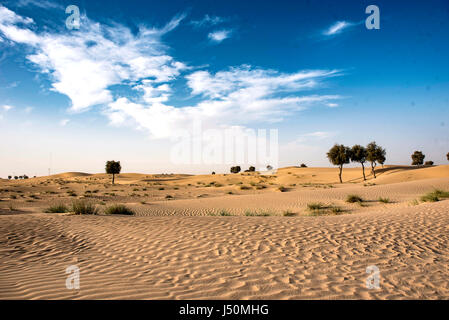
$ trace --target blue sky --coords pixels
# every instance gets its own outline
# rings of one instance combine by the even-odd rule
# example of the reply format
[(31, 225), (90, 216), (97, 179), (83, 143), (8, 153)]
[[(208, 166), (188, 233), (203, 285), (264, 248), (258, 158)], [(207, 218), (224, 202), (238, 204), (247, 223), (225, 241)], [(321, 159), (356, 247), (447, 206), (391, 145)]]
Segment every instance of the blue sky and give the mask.
[[(170, 158), (173, 140), (180, 131), (189, 130), (194, 119), (202, 120), (204, 129), (226, 127), (277, 129), (279, 133), (279, 166), (296, 165), (303, 162), (311, 166), (330, 166), (324, 154), (336, 142), (348, 145), (369, 143), (372, 139), (387, 148), (387, 164), (408, 164), (413, 150), (422, 150), (428, 159), (444, 165), (449, 147), (449, 4), (445, 1), (259, 1), (195, 1), (54, 1), (21, 0), (17, 1), (0, 1), (0, 108), (1, 160), (0, 177), (12, 174), (44, 175), (50, 166), (53, 172), (73, 171), (102, 172), (105, 160), (114, 159), (122, 160), (124, 172), (225, 172), (230, 165), (176, 164)], [(380, 30), (367, 30), (365, 8), (373, 3), (380, 8)], [(78, 5), (81, 14), (80, 29), (68, 30), (65, 9), (70, 4)]]

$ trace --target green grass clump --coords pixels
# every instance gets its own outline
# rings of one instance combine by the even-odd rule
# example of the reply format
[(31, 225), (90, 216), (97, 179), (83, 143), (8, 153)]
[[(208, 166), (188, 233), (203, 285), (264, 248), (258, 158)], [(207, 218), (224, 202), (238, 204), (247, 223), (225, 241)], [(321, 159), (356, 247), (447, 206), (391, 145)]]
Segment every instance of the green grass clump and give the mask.
[(449, 198), (449, 192), (437, 189), (432, 192), (426, 194), (421, 197), (420, 200), (424, 202), (435, 202), (440, 201), (440, 200)]
[(62, 204), (58, 204), (51, 206), (47, 208), (44, 212), (49, 213), (65, 213), (69, 211), (68, 207), (66, 205)]
[(322, 203), (318, 202), (319, 203), (311, 203), (307, 204), (307, 207), (308, 209), (313, 211), (314, 210), (320, 210), (325, 208), (325, 207)]
[(391, 200), (388, 198), (384, 198), (380, 197), (378, 200), (380, 201), (378, 202), (387, 203), (391, 203)]
[(118, 215), (134, 215), (135, 213), (129, 208), (122, 204), (117, 204), (109, 206), (105, 209), (105, 213), (109, 215), (113, 214)]
[(218, 214), (220, 216), (232, 216), (232, 214), (225, 210), (221, 210)]
[(81, 201), (74, 201), (72, 204), (72, 210), (75, 214), (80, 215), (85, 215), (83, 214), (90, 215), (94, 215), (98, 214), (98, 209), (95, 204), (89, 202)]
[(283, 212), (283, 216), (289, 217), (293, 216), (297, 216), (295, 215), (297, 214), (289, 210), (287, 210)]
[(266, 211), (262, 211), (256, 212), (258, 211), (252, 211), (248, 210), (245, 212), (245, 216), (259, 216), (264, 217), (274, 215), (270, 212)]
[(346, 201), (348, 203), (362, 203), (364, 201), (361, 197), (357, 195), (352, 194), (347, 196)]

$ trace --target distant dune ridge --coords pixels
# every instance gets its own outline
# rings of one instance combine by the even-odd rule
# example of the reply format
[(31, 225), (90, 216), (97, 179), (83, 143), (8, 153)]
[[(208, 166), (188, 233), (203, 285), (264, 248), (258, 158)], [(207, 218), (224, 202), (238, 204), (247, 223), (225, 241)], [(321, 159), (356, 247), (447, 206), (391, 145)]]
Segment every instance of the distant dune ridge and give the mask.
[[(449, 165), (424, 167), (390, 166), (376, 169), (377, 180), (367, 171), (367, 182), (363, 181), (361, 168), (344, 168), (342, 185), (338, 181), (338, 168), (310, 168), (288, 167), (279, 169), (274, 175), (263, 176), (257, 173), (201, 175), (174, 175), (126, 173), (118, 174), (112, 187), (110, 175), (71, 172), (23, 180), (0, 180), (0, 299), (340, 299), (449, 299), (449, 229), (449, 200), (442, 198), (435, 202), (422, 202), (421, 196), (436, 189), (449, 191)], [(74, 215), (70, 213), (43, 213), (52, 204), (69, 204), (75, 200), (96, 204), (99, 215)], [(76, 265), (80, 271), (80, 289), (70, 290), (66, 288), (66, 267)], [(380, 269), (380, 289), (367, 289), (366, 284), (366, 268), (373, 265)], [(105, 215), (105, 209), (115, 204), (122, 204), (134, 212), (135, 216)], [(362, 200), (354, 203), (347, 203), (348, 195), (356, 195)], [(312, 207), (324, 208), (313, 211)]]

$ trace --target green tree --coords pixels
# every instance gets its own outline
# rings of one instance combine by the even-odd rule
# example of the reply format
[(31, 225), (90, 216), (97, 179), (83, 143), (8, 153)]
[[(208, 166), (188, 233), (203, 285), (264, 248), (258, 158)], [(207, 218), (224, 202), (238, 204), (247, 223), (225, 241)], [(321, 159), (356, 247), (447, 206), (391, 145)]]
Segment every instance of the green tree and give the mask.
[(382, 164), (385, 162), (386, 158), (386, 150), (376, 144), (376, 142), (372, 142), (367, 145), (366, 150), (367, 154), (365, 159), (371, 163), (371, 171), (374, 177), (376, 179), (376, 175), (375, 168), (377, 164), (378, 163)]
[(339, 178), (341, 184), (342, 182), (342, 175), (343, 165), (349, 163), (351, 158), (351, 150), (350, 148), (343, 145), (340, 145), (336, 144), (328, 151), (327, 156), (330, 162), (334, 165), (340, 166), (339, 167)]
[(235, 167), (231, 167), (230, 172), (233, 173), (239, 173), (241, 171), (241, 167), (239, 166), (233, 166)]
[(411, 155), (412, 161), (412, 165), (423, 165), (425, 156), (421, 151), (416, 151)]
[(255, 167), (254, 166), (250, 166), (248, 170), (250, 172), (255, 172)]
[(11, 174), (10, 176), (9, 174), (8, 179), (11, 180), (12, 178)]
[(115, 162), (117, 161), (111, 160), (113, 161), (107, 161), (106, 164), (106, 173), (108, 174), (112, 174), (112, 184), (114, 184), (115, 180), (115, 174), (119, 174), (121, 172), (121, 168), (120, 161)]
[(351, 149), (351, 161), (353, 162), (357, 162), (361, 164), (362, 168), (363, 176), (365, 182), (366, 180), (364, 163), (366, 162), (366, 158), (367, 154), (366, 148), (360, 145), (354, 145)]

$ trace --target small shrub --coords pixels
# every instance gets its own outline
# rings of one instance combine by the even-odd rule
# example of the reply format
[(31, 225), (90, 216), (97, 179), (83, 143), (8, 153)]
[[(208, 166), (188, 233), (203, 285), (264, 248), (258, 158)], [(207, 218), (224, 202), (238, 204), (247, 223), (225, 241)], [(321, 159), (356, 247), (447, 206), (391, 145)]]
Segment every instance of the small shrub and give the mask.
[(98, 208), (93, 203), (82, 201), (74, 201), (72, 204), (72, 210), (75, 214), (80, 215), (86, 214), (87, 215), (94, 215), (98, 214)]
[(378, 202), (387, 203), (391, 203), (391, 200), (388, 198), (384, 198), (380, 197), (378, 200), (380, 201)]
[(120, 204), (116, 204), (110, 206), (105, 209), (105, 213), (109, 215), (111, 214), (122, 215), (134, 215), (135, 213), (129, 208), (124, 205)]
[(307, 204), (307, 208), (310, 210), (314, 211), (315, 210), (320, 210), (325, 208), (325, 206), (321, 203), (317, 202), (319, 203), (311, 203)]
[(288, 189), (283, 186), (279, 186), (278, 189), (280, 192), (286, 192), (287, 190)]
[(302, 168), (307, 168), (307, 165), (303, 163), (299, 166)]
[(166, 199), (173, 199), (174, 197), (170, 195), (166, 195), (165, 198)]
[(159, 187), (158, 190), (165, 190), (165, 188), (163, 187)]
[(289, 217), (293, 216), (297, 216), (295, 215), (297, 214), (291, 211), (287, 210), (283, 212), (283, 216)]
[(65, 213), (69, 211), (68, 207), (66, 205), (62, 204), (59, 204), (48, 207), (44, 212), (47, 213)]
[(449, 192), (440, 190), (439, 191), (438, 189), (423, 196), (422, 196), (420, 200), (424, 202), (436, 202), (441, 200), (442, 199), (449, 198)]
[(231, 216), (233, 215), (225, 210), (221, 210), (218, 215), (223, 216)]
[(239, 189), (244, 190), (248, 190), (252, 189), (248, 186), (243, 185), (239, 187), (241, 188)]
[(364, 201), (361, 197), (357, 195), (352, 194), (347, 196), (346, 201), (348, 203), (362, 203)]

